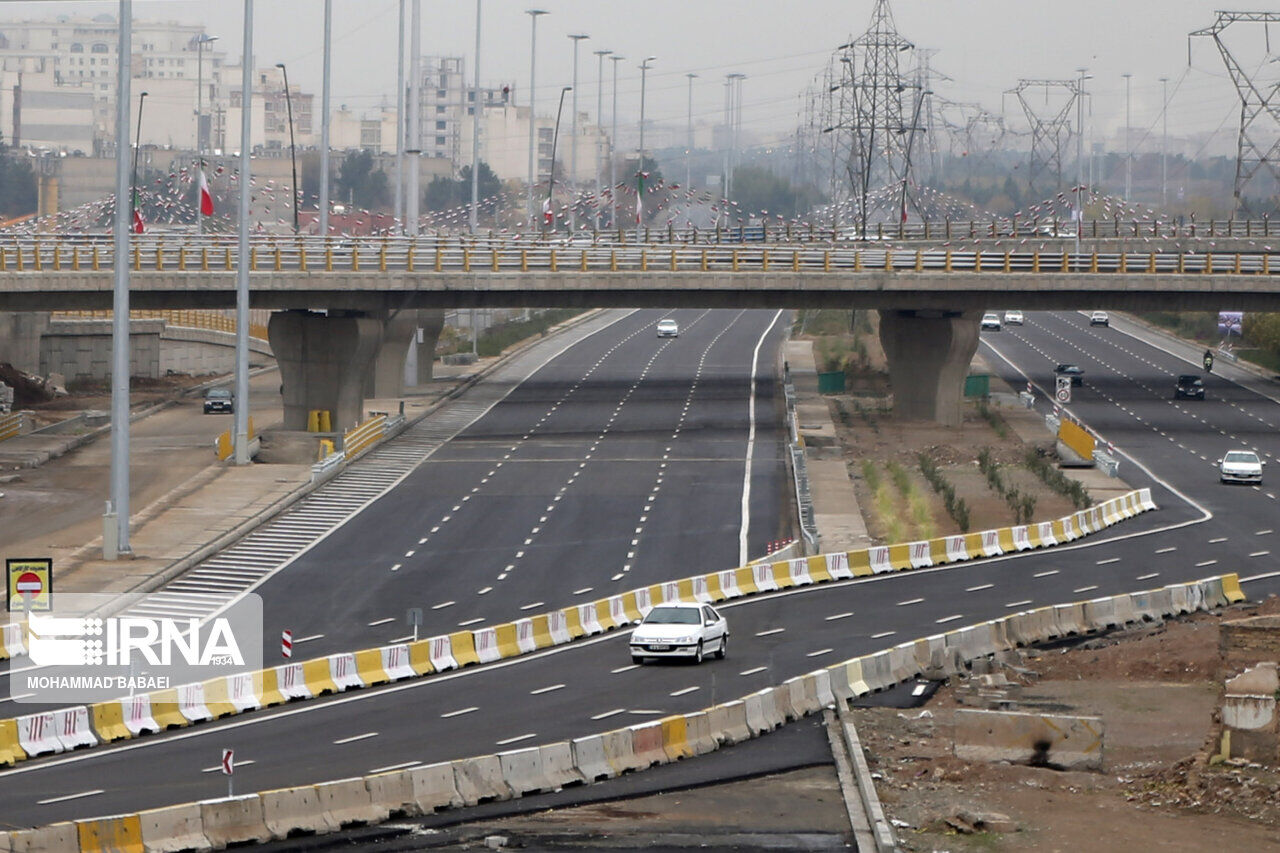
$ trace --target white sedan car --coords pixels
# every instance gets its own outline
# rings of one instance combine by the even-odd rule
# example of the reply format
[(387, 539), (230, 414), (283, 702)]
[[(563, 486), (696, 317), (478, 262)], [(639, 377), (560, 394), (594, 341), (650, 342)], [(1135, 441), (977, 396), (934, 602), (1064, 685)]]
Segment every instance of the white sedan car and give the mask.
[(1006, 325), (1015, 325), (1022, 326), (1024, 323), (1024, 316), (1022, 311), (1018, 310), (1009, 310), (1004, 312), (1003, 323)]
[(656, 328), (657, 337), (678, 337), (679, 331), (678, 323), (673, 319), (663, 319), (658, 321)]
[(986, 312), (981, 319), (981, 330), (1001, 331), (1002, 326), (1001, 315), (994, 312)]
[(1262, 468), (1265, 463), (1260, 458), (1256, 452), (1244, 450), (1234, 450), (1226, 453), (1219, 464), (1221, 482), (1252, 483), (1256, 484), (1262, 482)]
[(729, 632), (725, 618), (709, 605), (692, 602), (674, 602), (654, 607), (634, 630), (630, 639), (630, 650), (633, 662), (643, 664), (647, 658), (675, 657), (680, 658), (692, 658), (695, 663), (700, 663), (706, 654), (713, 653), (719, 658), (726, 657)]

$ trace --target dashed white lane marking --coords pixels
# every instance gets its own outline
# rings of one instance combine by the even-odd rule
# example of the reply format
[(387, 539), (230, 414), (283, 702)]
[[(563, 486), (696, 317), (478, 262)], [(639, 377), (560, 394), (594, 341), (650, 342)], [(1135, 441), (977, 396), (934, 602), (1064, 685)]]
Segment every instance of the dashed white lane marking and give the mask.
[(442, 602), (432, 606), (431, 609), (436, 610), (446, 608), (452, 606), (456, 603), (453, 599), (448, 601)]
[(678, 690), (669, 693), (670, 696), (677, 697), (700, 690), (700, 686), (695, 685)]
[(1158, 577), (1160, 573), (1156, 572), (1142, 575), (1136, 577), (1136, 580), (1141, 581), (1152, 579)]
[(460, 627), (466, 627), (470, 625), (476, 624), (484, 621), (482, 617), (475, 617), (459, 622), (458, 625)]
[[(104, 789), (96, 789), (73, 794), (36, 801), (38, 805), (43, 805), (53, 804), (67, 801), (96, 795), (104, 793)], [(216, 770), (221, 769), (220, 765), (218, 768), (212, 768)]]
[(395, 617), (389, 617), (368, 623), (367, 624), (368, 627), (374, 627), (391, 622), (395, 621)]
[(441, 718), (450, 718), (459, 716), (474, 712), (479, 710), (479, 708), (475, 706), (474, 706), (440, 714)]
[(493, 587), (491, 586), (487, 586), (477, 591), (477, 595), (484, 595), (492, 591)]
[(1073, 590), (1073, 593), (1082, 593), (1092, 591), (1098, 589), (1098, 585), (1090, 585), (1079, 588)]
[(632, 709), (625, 712), (632, 715), (657, 715), (665, 713), (664, 711), (655, 709)]
[(315, 634), (295, 640), (295, 644), (309, 642), (320, 639), (324, 638), (325, 634)]
[(834, 650), (831, 648), (826, 648), (806, 653), (806, 657), (815, 657), (825, 655), (830, 653)]
[(1255, 535), (1268, 535), (1274, 532), (1272, 529), (1263, 529), (1255, 532)]
[(886, 631), (871, 635), (871, 639), (879, 639), (890, 636), (896, 634), (896, 631)]
[(1228, 541), (1228, 537), (1217, 537), (1208, 540), (1208, 544), (1216, 544)]
[(784, 632), (786, 630), (780, 627), (761, 631), (756, 633), (755, 636), (760, 637), (764, 637)]
[[(256, 763), (254, 759), (245, 759), (247, 760), (233, 761), (233, 768), (252, 765)], [(222, 771), (222, 767), (220, 764), (215, 766), (201, 769), (201, 773), (212, 773)]]
[(499, 746), (503, 746), (508, 745), (533, 738), (537, 737), (536, 733), (528, 733), (516, 736), (496, 741), (495, 744)]
[(575, 590), (572, 594), (576, 596), (586, 594), (593, 591), (593, 587), (589, 586), (578, 590)]
[(1032, 600), (1021, 600), (1023, 601), (1010, 602), (1005, 605), (1006, 608), (1022, 607), (1033, 603)]
[(763, 672), (767, 670), (767, 667), (763, 666), (759, 666), (740, 672), (740, 676), (748, 676)]
[(1060, 573), (1060, 570), (1053, 569), (1055, 570), (1047, 570), (1043, 572), (1036, 573), (1032, 576), (1035, 578), (1039, 578), (1048, 577)]
[(1248, 555), (1249, 557), (1253, 558), (1265, 556), (1269, 555), (1271, 552), (1268, 550), (1260, 550), (1262, 551), (1253, 552)]
[(943, 624), (964, 618), (963, 614), (958, 614), (935, 620), (935, 624)]
[(402, 563), (397, 563), (390, 566), (390, 571), (395, 572), (399, 570), (402, 566)]
[(908, 606), (921, 603), (926, 599), (920, 598), (916, 598), (898, 602), (895, 606)]
[(519, 610), (525, 611), (536, 608), (544, 606), (545, 602), (539, 601), (520, 606)]
[(333, 745), (340, 745), (359, 741), (379, 736), (377, 732), (368, 732), (339, 739), (333, 741)]
[(370, 775), (375, 775), (388, 772), (405, 769), (419, 765), (423, 762), (419, 760), (416, 760), (383, 767), (373, 768), (368, 771)]
[(989, 583), (980, 585), (967, 588), (965, 591), (970, 592), (975, 592), (993, 588), (995, 584)]
[(1195, 567), (1200, 568), (1216, 564), (1218, 562), (1217, 558), (1205, 561), (1195, 563)]
[(407, 635), (402, 637), (394, 638), (389, 642), (392, 644), (398, 644), (407, 642), (411, 641), (415, 641), (418, 639), (413, 635)]
[(567, 685), (560, 683), (529, 691), (531, 695), (539, 695), (556, 691), (564, 688)]
[(1169, 546), (1155, 550), (1154, 554), (1161, 554), (1173, 552), (1177, 550), (1177, 546)]
[(1113, 557), (1096, 561), (1096, 565), (1104, 565), (1119, 562), (1121, 558), (1117, 557)]
[(850, 611), (824, 617), (825, 621), (834, 621), (850, 617), (854, 614)]
[(405, 553), (404, 557), (408, 558), (412, 557), (416, 553), (415, 550), (409, 550)]
[(632, 664), (618, 667), (611, 670), (611, 674), (618, 674), (639, 668), (639, 664)]
[(614, 709), (594, 715), (590, 718), (593, 720), (599, 720), (620, 714), (625, 713), (626, 709), (618, 708), (619, 709)]

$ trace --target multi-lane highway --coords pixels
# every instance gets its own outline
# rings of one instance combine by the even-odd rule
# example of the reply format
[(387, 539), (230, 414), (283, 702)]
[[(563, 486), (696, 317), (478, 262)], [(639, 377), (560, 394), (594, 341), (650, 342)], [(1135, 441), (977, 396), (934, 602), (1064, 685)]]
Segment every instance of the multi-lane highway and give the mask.
[[(1252, 445), (1275, 458), (1280, 404), (1212, 377), (1207, 402), (1172, 403), (1172, 376), (1187, 369), (1185, 362), (1113, 329), (1090, 330), (1076, 314), (1029, 314), (1027, 327), (983, 337), (1002, 373), (1050, 387), (1056, 361), (1077, 361), (1088, 371), (1071, 409), (1126, 453), (1125, 474), (1134, 485), (1151, 485), (1161, 509), (1071, 546), (938, 569), (806, 588), (725, 604), (733, 635), (731, 657), (700, 666), (631, 666), (621, 632), (478, 668), (251, 714), (79, 753), (29, 761), (0, 774), (0, 817), (19, 826), (218, 796), (225, 788), (214, 770), (221, 748), (235, 748), (240, 791), (301, 784), (559, 740), (712, 704), (893, 643), (1034, 606), (1124, 592), (1234, 570), (1246, 578), (1271, 574), (1276, 508), (1272, 487), (1219, 487), (1211, 461), (1227, 447)], [(293, 619), (297, 636), (318, 632), (304, 656), (403, 636), (404, 627), (375, 623), (421, 605), (432, 620), (426, 630), (445, 630), (473, 619), (505, 620), (589, 596), (735, 564), (740, 557), (751, 363), (768, 376), (780, 330), (773, 313), (679, 312), (681, 338), (659, 342), (650, 331), (658, 312), (637, 312), (597, 332), (555, 359), (370, 508), (261, 586), (270, 623)], [(775, 413), (763, 383), (758, 388), (747, 540), (753, 554), (774, 531), (782, 510)], [(1276, 577), (1260, 577), (1244, 586), (1251, 597), (1276, 589)]]

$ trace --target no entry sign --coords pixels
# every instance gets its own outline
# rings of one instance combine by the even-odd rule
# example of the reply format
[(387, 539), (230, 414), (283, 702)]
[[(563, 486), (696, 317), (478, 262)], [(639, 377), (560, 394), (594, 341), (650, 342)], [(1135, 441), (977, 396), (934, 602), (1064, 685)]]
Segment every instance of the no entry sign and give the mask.
[(52, 573), (52, 560), (48, 558), (12, 558), (6, 560), (7, 588), (7, 607), (9, 611), (51, 611)]

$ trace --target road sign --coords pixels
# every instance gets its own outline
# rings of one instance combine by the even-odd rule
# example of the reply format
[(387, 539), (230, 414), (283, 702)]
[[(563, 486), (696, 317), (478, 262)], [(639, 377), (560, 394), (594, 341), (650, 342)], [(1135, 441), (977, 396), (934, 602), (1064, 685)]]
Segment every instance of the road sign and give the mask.
[(233, 755), (233, 750), (229, 749), (222, 750), (221, 771), (224, 775), (231, 776), (234, 770)]
[(8, 610), (37, 611), (46, 612), (51, 610), (52, 584), (52, 560), (48, 558), (11, 558), (6, 560), (8, 590), (6, 600)]
[(1059, 402), (1065, 404), (1071, 402), (1071, 378), (1068, 376), (1058, 376), (1056, 379), (1055, 399)]
[(423, 612), (421, 608), (409, 608), (406, 613), (406, 621), (413, 630), (413, 638), (416, 643), (418, 637), (418, 632), (423, 620)]
[(291, 659), (293, 646), (292, 631), (287, 629), (282, 631), (281, 650), (282, 648), (282, 657)]

